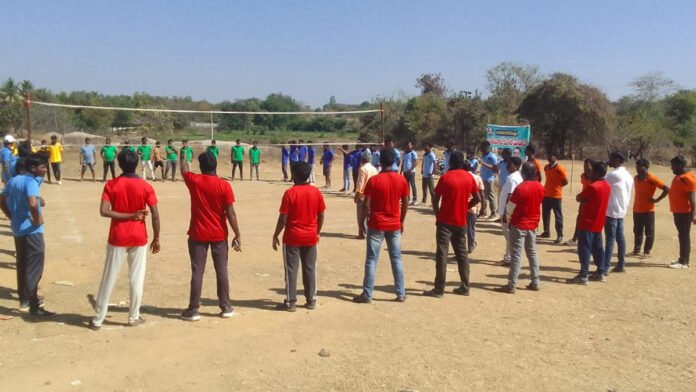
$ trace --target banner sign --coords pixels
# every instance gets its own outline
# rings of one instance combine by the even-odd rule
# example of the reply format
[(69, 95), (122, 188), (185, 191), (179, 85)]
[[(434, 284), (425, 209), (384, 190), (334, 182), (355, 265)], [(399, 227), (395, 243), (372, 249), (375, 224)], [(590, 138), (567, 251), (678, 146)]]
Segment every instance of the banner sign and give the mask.
[(487, 139), (490, 143), (494, 154), (500, 155), (503, 149), (508, 148), (512, 151), (512, 155), (525, 159), (524, 149), (529, 144), (531, 133), (529, 125), (523, 126), (507, 126), (488, 124), (487, 127)]

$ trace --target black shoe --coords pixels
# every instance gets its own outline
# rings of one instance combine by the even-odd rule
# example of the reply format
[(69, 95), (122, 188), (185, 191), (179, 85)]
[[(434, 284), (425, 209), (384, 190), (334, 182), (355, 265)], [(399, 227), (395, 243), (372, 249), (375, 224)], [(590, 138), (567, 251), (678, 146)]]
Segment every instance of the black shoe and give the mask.
[[(21, 300), (20, 302), (19, 311), (22, 312), (28, 312), (30, 309), (30, 301), (28, 300)], [(44, 297), (42, 296), (38, 296), (38, 306), (39, 308), (44, 306)]]
[(434, 290), (428, 290), (423, 292), (423, 296), (433, 297), (438, 298), (442, 298), (444, 294), (443, 292), (432, 289)]
[(371, 299), (367, 297), (364, 293), (359, 294), (361, 295), (356, 296), (353, 298), (353, 302), (358, 303), (369, 304), (371, 303)]
[(400, 296), (402, 295), (397, 295), (397, 298), (396, 296), (395, 301), (401, 303), (405, 302), (406, 298), (406, 295)]
[(543, 232), (545, 233), (541, 233), (537, 238), (542, 238), (546, 239), (551, 238), (551, 237), (550, 233)]
[(464, 296), (470, 296), (469, 289), (468, 289), (461, 286), (456, 288), (453, 291), (453, 293)]
[(278, 310), (290, 312), (296, 312), (296, 306), (293, 304), (289, 304), (284, 302), (277, 305), (276, 308)]
[(30, 315), (36, 317), (47, 317), (55, 315), (55, 313), (53, 312), (48, 311), (43, 308), (36, 308), (38, 309), (30, 310)]
[(624, 267), (622, 266), (616, 266), (610, 271), (613, 273), (624, 273), (625, 271)]
[(531, 283), (526, 286), (527, 291), (528, 290), (534, 291), (538, 291), (540, 290), (539, 285), (534, 283)]
[(305, 303), (305, 308), (312, 310), (316, 308), (316, 300), (312, 301), (309, 301)]
[(506, 285), (494, 288), (494, 291), (504, 293), (511, 294), (515, 294), (516, 290), (516, 288), (508, 284), (509, 285)]
[(95, 331), (96, 331), (100, 330), (101, 326), (96, 326), (98, 325), (94, 324), (93, 320), (90, 320), (88, 326), (89, 329)]
[(180, 317), (182, 320), (194, 322), (200, 320), (200, 316), (198, 310), (196, 309), (188, 309), (183, 311), (180, 315)]

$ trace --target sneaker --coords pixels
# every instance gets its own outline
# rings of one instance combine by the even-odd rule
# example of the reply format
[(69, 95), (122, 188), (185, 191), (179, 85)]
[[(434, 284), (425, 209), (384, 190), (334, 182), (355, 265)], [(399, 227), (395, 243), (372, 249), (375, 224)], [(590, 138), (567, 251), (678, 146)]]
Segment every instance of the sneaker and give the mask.
[(96, 331), (100, 330), (101, 326), (102, 325), (96, 325), (93, 320), (90, 320), (88, 324), (88, 328), (91, 330)]
[(464, 296), (469, 296), (470, 294), (469, 289), (462, 286), (458, 287), (453, 290), (453, 293)]
[(413, 201), (412, 205), (414, 206), (418, 206), (419, 205), (418, 201)]
[(622, 266), (618, 266), (618, 265), (613, 268), (612, 268), (611, 272), (614, 273), (623, 273), (625, 272), (625, 268)]
[(58, 185), (62, 185), (62, 181), (58, 181), (57, 183)]
[(494, 288), (493, 290), (497, 292), (511, 294), (515, 294), (516, 290), (516, 288), (515, 287), (508, 284), (498, 287)]
[(573, 278), (567, 280), (566, 282), (569, 284), (576, 284), (580, 285), (587, 286), (589, 285), (588, 278), (581, 275), (578, 275)]
[(130, 327), (136, 327), (144, 324), (146, 321), (144, 318), (140, 317), (136, 318), (138, 319), (133, 320), (129, 320), (128, 325)]
[(669, 265), (670, 268), (677, 269), (688, 269), (689, 267), (689, 265), (687, 264), (683, 264), (677, 260)]
[(595, 281), (598, 282), (606, 282), (607, 280), (607, 276), (601, 273), (594, 273), (589, 276), (589, 280)]
[(577, 240), (575, 240), (571, 239), (564, 242), (563, 245), (568, 246), (577, 246)]
[(502, 259), (499, 263), (499, 265), (504, 266), (508, 266), (512, 263), (511, 262), (510, 260)]
[(305, 303), (305, 308), (312, 310), (316, 308), (316, 300), (312, 301), (309, 301)]
[(356, 296), (353, 298), (353, 302), (358, 303), (362, 303), (367, 304), (371, 303), (371, 299), (367, 297), (364, 293), (359, 294), (361, 295)]
[(537, 237), (540, 238), (546, 239), (551, 238), (550, 233), (544, 232), (542, 233)]
[(640, 250), (635, 250), (629, 255), (635, 257), (641, 256), (640, 255)]
[(232, 307), (228, 307), (221, 310), (220, 315), (220, 317), (225, 318), (230, 318), (234, 315), (234, 311)]
[[(30, 301), (26, 300), (22, 301), (20, 301), (19, 311), (22, 312), (29, 312), (30, 308)], [(41, 296), (38, 297), (39, 303), (39, 308), (43, 307), (44, 305), (44, 298)]]
[(535, 291), (539, 291), (540, 289), (538, 284), (534, 283), (531, 283), (526, 286), (527, 291), (528, 290)]
[(47, 317), (55, 315), (55, 313), (53, 312), (48, 311), (43, 308), (39, 308), (34, 310), (30, 310), (30, 315), (36, 317)]
[(640, 257), (640, 259), (645, 260), (650, 259), (650, 253), (643, 253)]
[(555, 239), (554, 244), (559, 245), (563, 244), (563, 236), (558, 236), (556, 240)]
[(194, 322), (195, 321), (199, 321), (200, 317), (199, 313), (197, 309), (187, 309), (180, 314), (180, 317), (182, 320)]
[(442, 298), (444, 293), (443, 292), (432, 289), (433, 290), (428, 290), (423, 292), (423, 296), (438, 298)]
[(397, 298), (396, 296), (395, 301), (401, 303), (405, 302), (406, 298), (406, 296), (405, 295), (401, 296), (402, 295), (397, 295)]
[(292, 312), (296, 312), (296, 306), (293, 304), (289, 304), (285, 302), (276, 305), (276, 309), (282, 311)]

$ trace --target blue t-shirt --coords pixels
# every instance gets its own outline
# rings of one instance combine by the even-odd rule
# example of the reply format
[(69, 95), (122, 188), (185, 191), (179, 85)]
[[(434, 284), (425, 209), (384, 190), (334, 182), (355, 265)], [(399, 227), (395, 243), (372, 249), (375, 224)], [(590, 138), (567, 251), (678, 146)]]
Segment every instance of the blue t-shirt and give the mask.
[(471, 167), (471, 171), (472, 173), (476, 173), (479, 167), (479, 162), (476, 158), (472, 158), (470, 161)]
[(394, 148), (393, 150), (395, 161), (393, 165), (392, 166), (392, 170), (394, 171), (398, 171), (401, 163), (401, 155), (398, 149)]
[(316, 152), (316, 148), (314, 146), (310, 146), (308, 147), (307, 156), (307, 162), (310, 164), (314, 164)]
[(331, 149), (327, 149), (323, 154), (321, 158), (321, 162), (324, 167), (328, 168), (330, 165), (334, 157), (334, 153)]
[(289, 155), (290, 162), (298, 162), (299, 160), (298, 151), (298, 147), (296, 146), (290, 146), (290, 150)]
[(82, 157), (83, 163), (90, 164), (94, 164), (94, 159), (95, 147), (92, 143), (88, 145), (83, 145), (81, 148)]
[[(483, 181), (489, 182), (493, 182), (495, 175), (494, 171), (485, 166), (481, 166), (481, 177)], [(495, 155), (491, 152), (487, 153), (482, 159), (484, 163), (495, 166), (497, 163), (497, 159)]]
[[(39, 189), (42, 179), (31, 174), (22, 174), (11, 179), (1, 193), (6, 197), (6, 201), (11, 217), (11, 227), (13, 234), (17, 237), (23, 237), (29, 235), (44, 233), (43, 225), (34, 225), (31, 221), (31, 214), (29, 208), (28, 197), (39, 197)], [(43, 211), (39, 203), (39, 212)]]
[(282, 148), (281, 146), (281, 160), (284, 164), (288, 163), (289, 159), (289, 151), (287, 147), (283, 146)]
[(9, 165), (10, 177), (14, 177), (18, 174), (16, 172), (17, 164), (19, 160), (19, 158), (13, 155), (13, 159), (11, 159)]
[(424, 154), (423, 157), (422, 172), (422, 176), (429, 178), (434, 174), (436, 157), (434, 153), (431, 151)]
[(306, 161), (307, 153), (307, 146), (301, 145), (298, 150), (298, 155), (299, 161)]
[(372, 152), (372, 156), (371, 163), (375, 168), (379, 168), (380, 166), (380, 151), (378, 150)]
[(444, 165), (443, 175), (444, 174), (448, 171), (449, 171), (449, 161), (451, 152), (446, 150), (445, 151), (443, 155)]
[(503, 160), (502, 160), (497, 164), (499, 172), (498, 170), (499, 187), (502, 189), (503, 185), (505, 185), (505, 183), (509, 175), (509, 173), (507, 169), (507, 163)]
[(403, 162), (403, 170), (404, 172), (412, 170), (418, 157), (416, 151), (412, 150), (404, 153)]
[(355, 170), (359, 170), (361, 163), (361, 159), (362, 151), (356, 149), (350, 153), (351, 158), (350, 159), (350, 164), (354, 171)]

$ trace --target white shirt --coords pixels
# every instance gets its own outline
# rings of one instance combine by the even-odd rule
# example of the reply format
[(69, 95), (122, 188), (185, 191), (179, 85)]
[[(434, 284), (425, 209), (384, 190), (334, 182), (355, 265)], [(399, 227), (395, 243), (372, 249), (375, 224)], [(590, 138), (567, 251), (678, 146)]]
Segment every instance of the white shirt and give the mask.
[(523, 179), (519, 170), (509, 175), (500, 193), (498, 202), (498, 210), (501, 214), (506, 211), (506, 207), (508, 196), (513, 193), (517, 186), (523, 182)]
[(622, 219), (625, 217), (631, 197), (631, 195), (634, 183), (634, 179), (624, 166), (620, 166), (605, 176), (605, 180), (609, 183), (611, 191), (606, 216), (615, 219)]
[[(478, 175), (470, 172), (474, 178), (477, 185), (478, 190), (483, 192), (485, 188), (484, 185), (482, 178)], [(485, 201), (482, 200), (481, 201), (471, 208), (469, 208), (468, 212), (478, 214), (480, 209), (481, 204)], [(470, 202), (472, 198), (473, 200), (473, 196), (474, 195), (470, 196), (469, 200)]]

